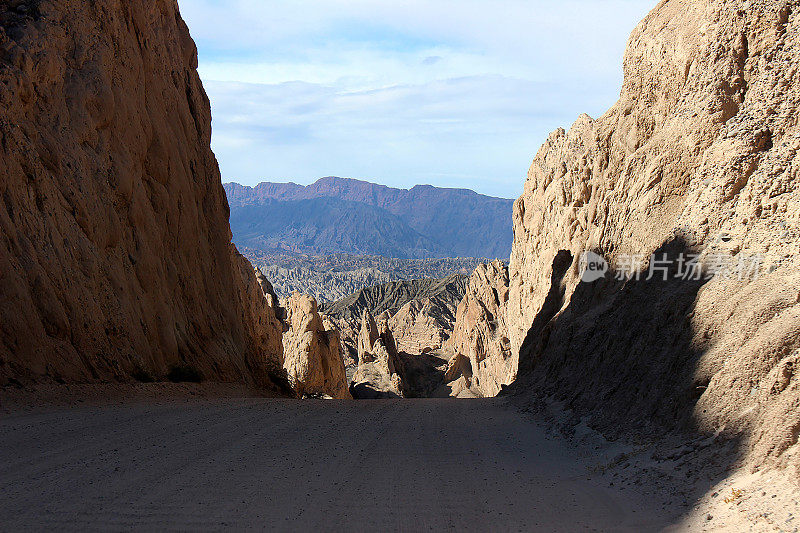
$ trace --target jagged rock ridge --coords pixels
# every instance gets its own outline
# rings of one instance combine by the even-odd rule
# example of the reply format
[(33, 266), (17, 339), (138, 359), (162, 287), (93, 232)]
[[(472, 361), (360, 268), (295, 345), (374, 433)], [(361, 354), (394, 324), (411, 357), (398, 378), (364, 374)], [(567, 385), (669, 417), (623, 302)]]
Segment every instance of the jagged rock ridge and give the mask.
[(442, 279), (427, 279), (399, 281), (363, 289), (336, 302), (321, 305), (321, 312), (332, 320), (341, 333), (347, 367), (354, 370), (357, 363), (357, 339), (363, 320), (363, 311), (369, 311), (373, 316), (387, 314), (400, 350), (419, 354), (426, 348), (440, 348), (452, 332), (456, 308), (465, 294), (467, 277), (460, 274), (454, 274)]
[(330, 316), (345, 320), (359, 319), (364, 310), (368, 309), (374, 315), (379, 315), (385, 312), (394, 315), (402, 307), (413, 300), (424, 298), (435, 299), (442, 304), (450, 307), (454, 310), (465, 294), (468, 276), (460, 274), (453, 274), (441, 279), (429, 279), (403, 280), (375, 286), (360, 290), (338, 301), (321, 305), (322, 312)]
[(377, 256), (356, 256), (348, 254), (334, 254), (326, 256), (315, 256), (285, 252), (268, 252), (245, 248), (240, 251), (270, 279), (277, 295), (282, 298), (287, 298), (295, 291), (311, 295), (321, 304), (328, 304), (344, 298), (360, 290), (396, 281), (431, 278), (440, 279), (453, 274), (469, 275), (478, 264), (485, 263), (486, 259), (468, 258), (450, 258), (407, 260)]

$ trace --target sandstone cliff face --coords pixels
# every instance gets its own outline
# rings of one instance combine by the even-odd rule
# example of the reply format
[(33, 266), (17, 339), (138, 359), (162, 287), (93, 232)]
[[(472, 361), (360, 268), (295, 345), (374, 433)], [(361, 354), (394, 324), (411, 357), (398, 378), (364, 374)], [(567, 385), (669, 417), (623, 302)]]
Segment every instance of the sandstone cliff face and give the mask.
[(301, 396), (318, 395), (329, 396), (335, 399), (346, 399), (351, 398), (349, 391), (338, 332), (326, 328), (319, 314), (316, 301), (312, 297), (296, 293), (289, 298), (287, 305), (287, 323), (289, 328), (283, 337), (283, 343), (285, 360), (284, 367), (287, 371), (292, 388)]
[[(800, 10), (796, 2), (719, 0), (688, 1), (662, 1), (633, 32), (625, 58), (625, 80), (619, 102), (596, 121), (584, 115), (568, 131), (556, 130), (537, 154), (514, 212), (515, 240), (511, 260), (508, 317), (512, 353), (520, 351), (518, 391), (561, 399), (578, 412), (590, 414), (590, 424), (611, 434), (628, 428), (645, 433), (686, 426), (709, 432), (722, 431), (741, 440), (743, 453), (755, 464), (790, 461), (797, 455), (800, 391), (796, 371), (800, 334), (800, 249), (800, 129), (796, 113), (800, 103)], [(606, 278), (592, 283), (581, 283), (580, 256), (588, 249), (611, 264)], [(696, 253), (710, 279), (682, 279), (681, 259)], [(648, 281), (649, 268), (669, 267), (664, 281), (661, 269)], [(612, 279), (618, 270), (630, 270), (624, 279)]]
[(270, 383), (269, 374), (282, 374), (281, 326), (265, 300), (252, 269), (231, 244), (227, 205), (216, 161), (210, 149), (211, 121), (209, 104), (196, 71), (196, 50), (174, 0), (73, 2), (64, 0), (40, 0), (0, 3), (0, 228), (0, 383), (49, 379), (61, 381), (128, 380), (132, 374), (163, 377), (172, 365), (192, 365), (209, 379)]
[(512, 383), (516, 377), (518, 360), (511, 352), (506, 316), (509, 294), (509, 274), (507, 266), (498, 260), (490, 264), (478, 266), (470, 278), (465, 297), (458, 306), (453, 333), (448, 343), (448, 347), (468, 359), (471, 366), (471, 384), (486, 396), (496, 396), (500, 391), (502, 386)]

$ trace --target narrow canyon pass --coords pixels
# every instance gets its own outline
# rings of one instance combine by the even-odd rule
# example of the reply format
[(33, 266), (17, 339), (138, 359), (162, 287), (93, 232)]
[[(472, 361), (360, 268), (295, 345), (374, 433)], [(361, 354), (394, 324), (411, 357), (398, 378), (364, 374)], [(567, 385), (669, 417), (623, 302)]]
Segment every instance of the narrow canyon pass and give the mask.
[[(339, 299), (325, 303), (299, 292), (278, 295), (264, 271), (256, 271), (232, 243), (230, 211), (211, 143), (211, 109), (197, 72), (197, 50), (174, 0), (16, 0), (0, 3), (0, 404), (0, 442), (15, 455), (0, 468), (16, 485), (0, 480), (0, 524), (79, 529), (100, 518), (102, 528), (230, 529), (237, 526), (299, 530), (323, 527), (409, 529), (627, 529), (796, 531), (800, 524), (800, 380), (800, 125), (800, 4), (794, 0), (663, 0), (629, 36), (620, 101), (596, 120), (584, 114), (568, 129), (553, 132), (536, 155), (509, 218), (437, 233), (430, 228), (437, 210), (400, 212), (439, 193), (426, 188), (404, 191), (331, 177), (309, 186), (228, 187), (245, 240), (312, 263), (313, 286)], [(314, 224), (325, 218), (297, 207), (321, 204), (356, 229), (333, 239), (353, 244), (345, 260), (357, 265), (344, 281), (316, 268), (332, 237)], [(492, 261), (460, 274), (475, 259), (445, 259), (436, 266), (415, 263), (413, 258), (468, 254), (505, 256), (505, 243), (477, 250), (470, 241), (482, 232), (503, 236), (513, 223), (510, 262)], [(364, 253), (395, 254), (385, 268), (456, 268), (449, 277), (388, 281)], [(447, 198), (474, 201), (490, 219), (510, 206), (461, 191)], [(136, 407), (113, 407), (109, 390), (156, 396)], [(292, 224), (264, 238), (262, 214), (272, 208)], [(248, 400), (214, 398), (210, 385), (243, 385)], [(54, 391), (69, 408), (49, 412), (41, 392)], [(339, 298), (353, 278), (379, 281)], [(273, 265), (289, 288), (301, 273)], [(192, 512), (172, 517), (184, 490)], [(210, 501), (206, 489), (222, 479), (226, 486)], [(162, 499), (141, 496), (167, 482)], [(98, 486), (87, 490), (86, 471), (98, 474)], [(379, 252), (364, 246), (381, 236)], [(298, 250), (280, 248), (295, 237)]]

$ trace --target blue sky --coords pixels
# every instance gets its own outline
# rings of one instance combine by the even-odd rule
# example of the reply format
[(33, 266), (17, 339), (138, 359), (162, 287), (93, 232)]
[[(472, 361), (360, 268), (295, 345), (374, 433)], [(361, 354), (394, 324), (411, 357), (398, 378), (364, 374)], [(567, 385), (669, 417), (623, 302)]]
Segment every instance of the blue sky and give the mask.
[(178, 0), (199, 50), (200, 73), (212, 103), (214, 148), (225, 180), (254, 185), (262, 181), (291, 181), (306, 184), (328, 175), (352, 177), (404, 188), (423, 183), (446, 187), (467, 187), (489, 195), (513, 198), (520, 195), (530, 162), (552, 129), (569, 126), (582, 111), (598, 117), (617, 100), (622, 79), (622, 58), (629, 33), (655, 4), (655, 0), (426, 0), (290, 0)]

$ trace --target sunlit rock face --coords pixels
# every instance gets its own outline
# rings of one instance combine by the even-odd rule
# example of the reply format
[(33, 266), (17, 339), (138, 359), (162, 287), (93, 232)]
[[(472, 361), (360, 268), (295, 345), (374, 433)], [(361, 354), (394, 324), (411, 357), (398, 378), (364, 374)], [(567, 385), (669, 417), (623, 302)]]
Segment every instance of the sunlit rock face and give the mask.
[(499, 260), (489, 264), (478, 266), (470, 278), (465, 296), (457, 308), (456, 319), (452, 336), (449, 340), (448, 347), (456, 353), (467, 357), (471, 366), (471, 384), (486, 396), (496, 396), (500, 391), (502, 386), (512, 383), (516, 377), (517, 360), (510, 348), (506, 318), (509, 290), (509, 275), (507, 266)]
[(284, 365), (293, 388), (300, 396), (328, 396), (335, 399), (349, 399), (348, 385), (338, 331), (327, 329), (319, 313), (316, 301), (309, 296), (296, 293), (289, 298), (286, 306), (288, 331), (284, 334), (283, 341), (285, 361)]

